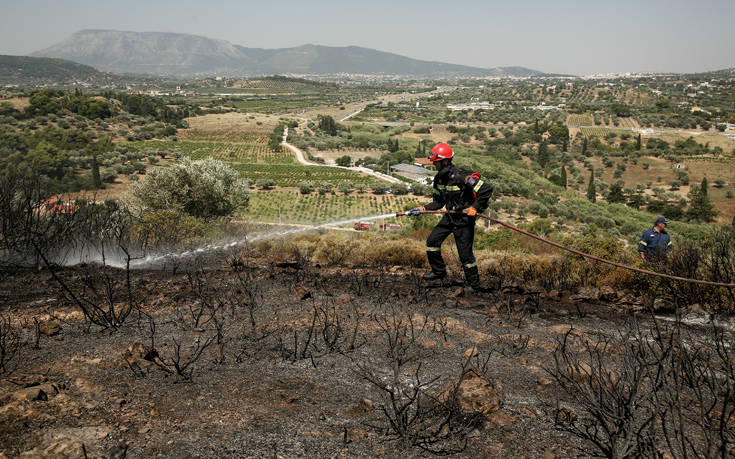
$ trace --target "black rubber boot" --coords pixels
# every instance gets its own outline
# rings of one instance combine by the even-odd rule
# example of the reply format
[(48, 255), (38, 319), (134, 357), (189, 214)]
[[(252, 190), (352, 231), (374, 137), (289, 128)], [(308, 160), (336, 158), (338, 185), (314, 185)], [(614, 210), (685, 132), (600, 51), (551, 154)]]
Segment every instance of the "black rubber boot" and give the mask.
[(465, 279), (467, 283), (473, 290), (481, 288), (479, 274), (477, 266), (473, 266), (471, 267), (463, 267), (464, 269)]
[(445, 278), (446, 276), (446, 272), (441, 273), (437, 273), (433, 271), (429, 271), (423, 275), (423, 279), (427, 281), (441, 280)]

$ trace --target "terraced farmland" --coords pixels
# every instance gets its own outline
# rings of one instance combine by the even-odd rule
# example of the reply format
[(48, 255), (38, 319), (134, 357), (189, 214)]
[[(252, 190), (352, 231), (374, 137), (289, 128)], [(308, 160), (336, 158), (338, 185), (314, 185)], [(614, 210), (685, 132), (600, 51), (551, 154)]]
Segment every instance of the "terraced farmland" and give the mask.
[(279, 222), (279, 204), (280, 206), (280, 221), (286, 223), (319, 223), (384, 214), (407, 209), (418, 203), (423, 202), (428, 199), (411, 195), (396, 196), (392, 195), (351, 194), (346, 196), (339, 193), (321, 195), (315, 192), (305, 196), (294, 190), (280, 190), (276, 191), (259, 191), (251, 192), (250, 202), (246, 211), (242, 213), (240, 217), (256, 221), (269, 222)]

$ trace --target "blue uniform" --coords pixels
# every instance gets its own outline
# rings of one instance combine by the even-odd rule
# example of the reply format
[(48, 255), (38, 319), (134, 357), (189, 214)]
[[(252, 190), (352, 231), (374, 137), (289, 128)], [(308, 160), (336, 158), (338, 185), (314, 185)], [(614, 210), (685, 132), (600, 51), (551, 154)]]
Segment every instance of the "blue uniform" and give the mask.
[(670, 237), (664, 229), (659, 232), (656, 232), (653, 227), (644, 232), (638, 246), (638, 252), (643, 252), (648, 261), (652, 256), (664, 256), (667, 251), (671, 251), (673, 247)]

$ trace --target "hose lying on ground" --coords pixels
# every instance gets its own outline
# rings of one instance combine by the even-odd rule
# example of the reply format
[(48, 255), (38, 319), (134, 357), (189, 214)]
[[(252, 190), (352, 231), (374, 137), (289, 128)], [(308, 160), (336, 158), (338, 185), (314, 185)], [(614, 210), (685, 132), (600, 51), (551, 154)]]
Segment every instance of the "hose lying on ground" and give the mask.
[[(545, 238), (526, 231), (507, 223), (488, 216), (479, 212), (476, 216), (497, 224), (547, 244), (580, 256), (620, 268), (640, 273), (678, 281), (720, 287), (735, 288), (735, 283), (728, 283), (686, 278), (652, 271), (635, 267), (612, 261), (583, 252), (560, 244)], [(453, 211), (439, 211), (425, 210), (420, 214), (432, 214), (461, 213)], [(395, 216), (408, 216), (413, 215), (406, 212), (398, 212)]]

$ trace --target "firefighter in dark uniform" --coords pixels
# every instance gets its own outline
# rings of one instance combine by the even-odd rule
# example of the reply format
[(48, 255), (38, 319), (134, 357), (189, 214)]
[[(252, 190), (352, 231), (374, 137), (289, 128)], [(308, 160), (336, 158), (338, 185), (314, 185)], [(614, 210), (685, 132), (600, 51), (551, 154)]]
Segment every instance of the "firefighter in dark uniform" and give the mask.
[(638, 246), (638, 251), (643, 261), (651, 262), (652, 261), (661, 260), (666, 257), (667, 253), (673, 249), (673, 244), (669, 235), (666, 231), (668, 221), (663, 217), (659, 217), (655, 222), (653, 227), (644, 232)]
[(477, 265), (473, 252), (473, 245), (476, 217), (477, 213), (481, 213), (486, 209), (493, 190), (491, 186), (482, 180), (479, 174), (459, 169), (452, 164), (453, 152), (447, 143), (439, 143), (433, 147), (429, 158), (437, 170), (433, 183), (433, 202), (410, 210), (415, 214), (428, 210), (438, 210), (445, 206), (448, 211), (462, 212), (445, 214), (427, 238), (427, 256), (431, 271), (424, 275), (424, 280), (440, 280), (446, 277), (446, 266), (441, 254), (441, 244), (450, 234), (454, 234), (459, 257), (462, 264), (466, 281), (473, 290), (482, 291)]

